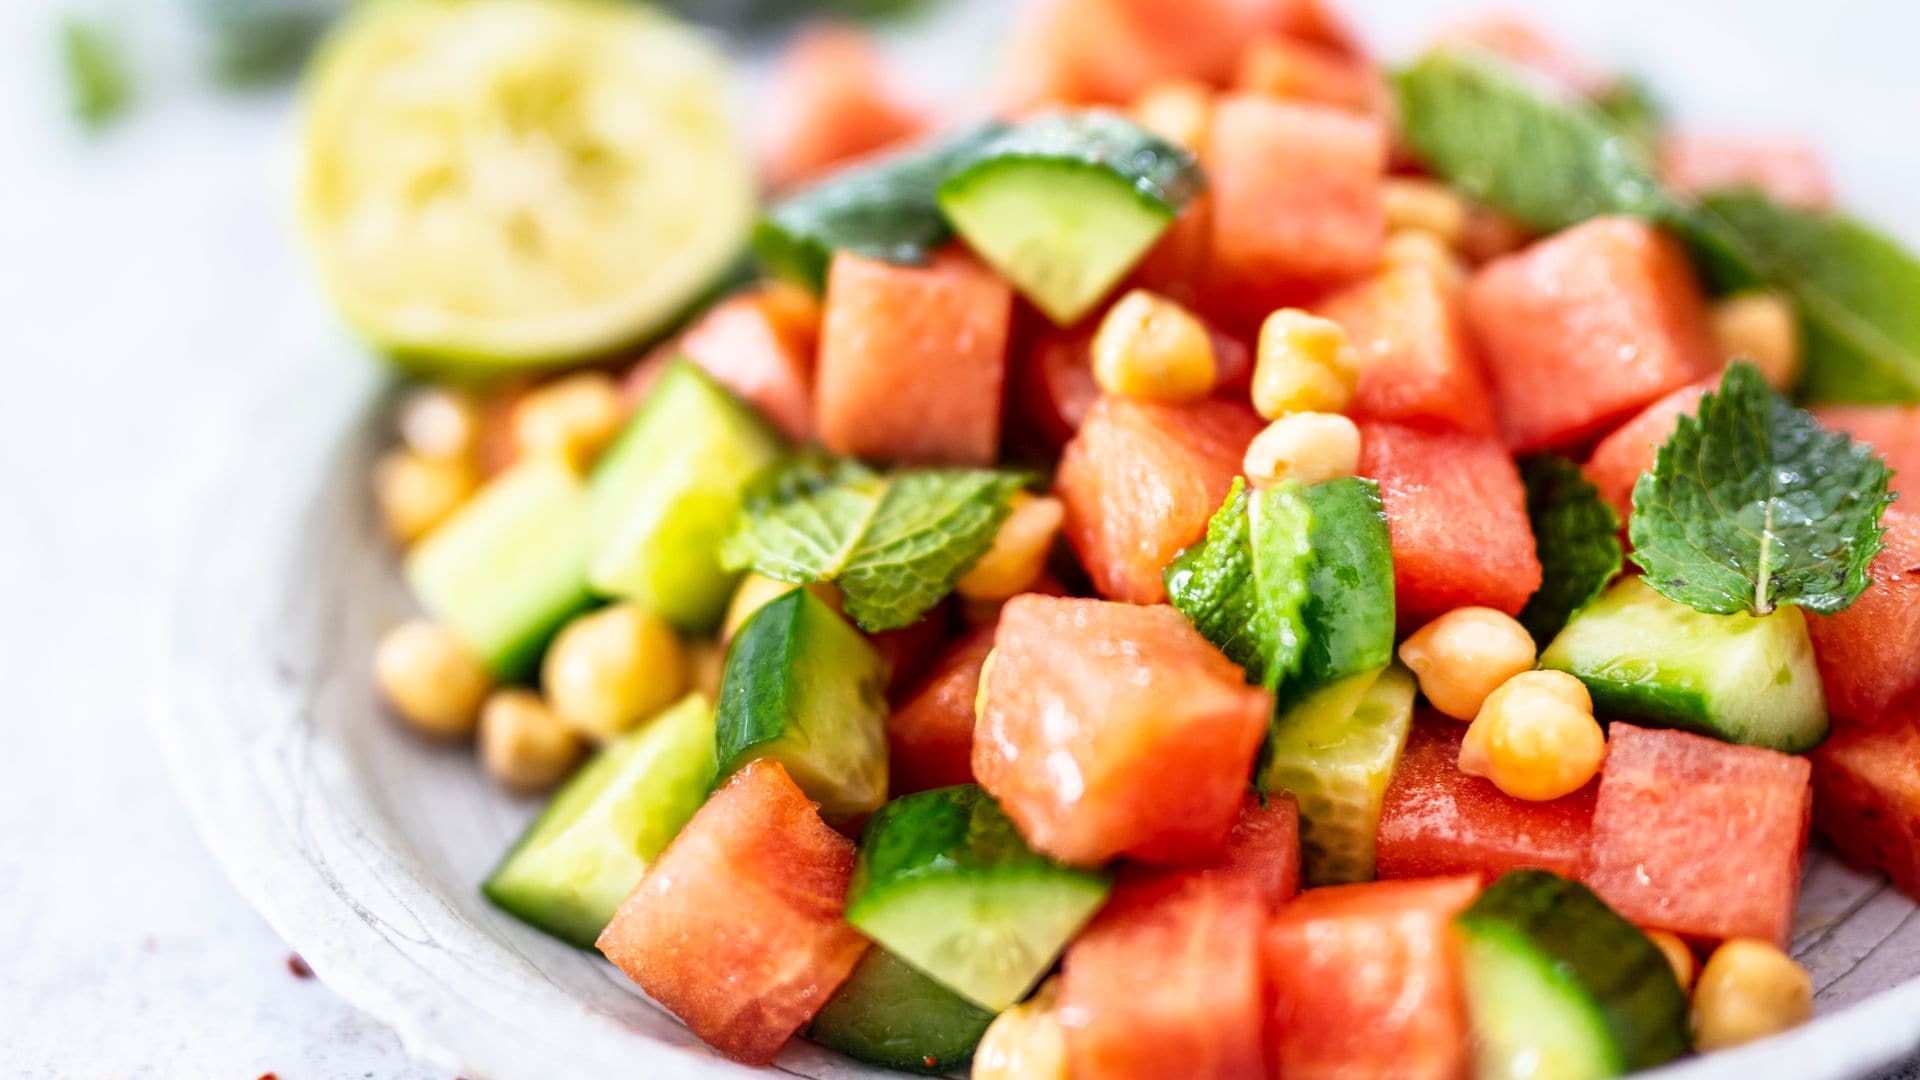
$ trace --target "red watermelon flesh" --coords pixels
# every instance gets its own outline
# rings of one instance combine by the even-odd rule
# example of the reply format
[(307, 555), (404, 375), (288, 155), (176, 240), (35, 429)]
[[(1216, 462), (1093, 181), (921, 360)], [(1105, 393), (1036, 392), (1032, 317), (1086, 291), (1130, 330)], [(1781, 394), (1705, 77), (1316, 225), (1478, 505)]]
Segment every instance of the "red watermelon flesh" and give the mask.
[(834, 257), (829, 273), (818, 358), (815, 413), (817, 436), (832, 451), (880, 460), (924, 464), (991, 465), (997, 456), (1012, 304), (1011, 286), (965, 253), (946, 250), (925, 266), (903, 266), (842, 252)]
[(1683, 133), (1668, 136), (1660, 145), (1659, 166), (1661, 177), (1669, 188), (1690, 196), (1734, 188), (1754, 188), (1784, 204), (1815, 209), (1827, 208), (1832, 202), (1832, 187), (1822, 160), (1809, 144), (1789, 139), (1692, 135)]
[(1313, 888), (1282, 908), (1269, 925), (1263, 943), (1273, 1001), (1268, 1034), (1273, 1074), (1291, 1078), (1391, 1077), (1395, 1080), (1461, 1080), (1469, 1065), (1468, 1029), (1450, 921), (1478, 895), (1479, 877), (1467, 876)]
[(1456, 293), (1445, 286), (1430, 267), (1411, 266), (1389, 270), (1318, 304), (1318, 313), (1341, 324), (1359, 355), (1362, 370), (1348, 414), (1355, 419), (1392, 421), (1418, 427), (1455, 430), (1491, 436), (1499, 433), (1492, 398), (1478, 358), (1467, 336)]
[(1908, 895), (1920, 900), (1920, 726), (1920, 713), (1887, 728), (1848, 731), (1835, 735), (1813, 753), (1814, 827), (1850, 864), (1884, 874)]
[(791, 439), (804, 442), (811, 430), (813, 359), (819, 320), (817, 305), (803, 293), (784, 285), (769, 285), (729, 298), (703, 315), (669, 348), (671, 352), (686, 356), (733, 393), (749, 403)]
[(1159, 1080), (1175, 1076), (1202, 1080), (1262, 1080), (1263, 973), (1261, 955), (1248, 944), (1259, 939), (1269, 911), (1264, 899), (1242, 882), (1179, 873), (1161, 879), (1119, 885), (1101, 913), (1066, 952), (1058, 1018), (1065, 1031), (1071, 1075), (1106, 1080)]
[(1811, 616), (1807, 622), (1830, 709), (1837, 720), (1869, 724), (1903, 723), (1920, 712), (1920, 512), (1906, 511), (1897, 503), (1882, 516), (1886, 546), (1871, 565), (1872, 584), (1850, 607), (1832, 616)]
[(829, 829), (780, 764), (762, 759), (747, 766), (714, 793), (660, 856), (599, 937), (598, 948), (618, 967), (701, 1038), (726, 1056), (751, 1065), (767, 1065), (848, 976), (868, 943), (841, 918), (855, 855), (851, 841)]
[(1920, 490), (1920, 405), (1854, 405), (1850, 406), (1821, 406), (1812, 410), (1824, 425), (1870, 445), (1881, 454), (1894, 474), (1889, 484), (1893, 491)]
[(1709, 380), (1683, 387), (1659, 399), (1597, 444), (1583, 470), (1587, 478), (1616, 512), (1624, 529), (1631, 516), (1632, 493), (1640, 475), (1653, 469), (1658, 449), (1674, 431), (1680, 416), (1695, 414), (1700, 397), (1717, 386), (1717, 380)]
[(1254, 40), (1241, 54), (1233, 82), (1235, 91), (1340, 108), (1369, 116), (1382, 116), (1386, 107), (1386, 84), (1370, 63), (1330, 47), (1283, 36), (1269, 36)]
[(1211, 212), (1209, 302), (1232, 314), (1256, 318), (1300, 295), (1354, 280), (1377, 269), (1386, 233), (1381, 194), (1388, 142), (1381, 122), (1337, 108), (1280, 101), (1255, 95), (1229, 94), (1219, 100), (1203, 161), (1210, 184)]
[(1055, 491), (1067, 509), (1063, 530), (1097, 588), (1105, 596), (1143, 605), (1165, 600), (1162, 572), (1175, 555), (1204, 536), (1207, 520), (1221, 504), (1239, 472), (1246, 447), (1263, 425), (1246, 406), (1217, 400), (1188, 405), (1166, 405), (1115, 397), (1099, 398), (1063, 454), (1055, 480)]
[(1564, 91), (1578, 96), (1597, 96), (1610, 88), (1616, 80), (1609, 74), (1595, 68), (1563, 44), (1526, 19), (1503, 13), (1490, 13), (1456, 23), (1440, 36), (1439, 44), (1460, 45), (1489, 51), (1540, 76)]
[(1243, 671), (1217, 651), (1173, 608), (1026, 594), (1006, 602), (996, 631), (994, 661), (985, 677), (988, 697), (975, 729), (972, 769), (1034, 848), (1064, 862), (1096, 866), (1121, 853), (1158, 864), (1191, 860), (1221, 850), (1236, 819), (1272, 706), (1269, 693), (1246, 684)]
[(1604, 216), (1574, 227), (1481, 267), (1466, 287), (1467, 320), (1491, 377), (1508, 442), (1517, 453), (1578, 446), (1671, 391), (1712, 371), (1718, 363), (1707, 328), (1704, 301), (1683, 249), (1672, 238), (1639, 219)]
[(768, 136), (762, 160), (769, 186), (778, 189), (804, 183), (846, 162), (916, 137), (928, 128), (928, 118), (917, 108), (905, 102), (892, 86), (877, 49), (866, 33), (846, 23), (820, 23), (807, 28), (798, 35), (776, 65), (763, 100), (767, 116), (760, 129)]
[(975, 719), (974, 706), (983, 661), (993, 645), (995, 628), (991, 624), (969, 631), (935, 661), (932, 670), (907, 701), (892, 713), (887, 726), (890, 790), (893, 797), (930, 789), (973, 782), (971, 759)]
[(1518, 470), (1504, 446), (1495, 438), (1470, 434), (1426, 432), (1396, 424), (1373, 422), (1360, 424), (1362, 441), (1359, 475), (1378, 480), (1390, 532), (1399, 623), (1415, 627), (1458, 606), (1481, 605), (1516, 614), (1543, 580)]
[(1644, 729), (1616, 721), (1610, 725), (1608, 755), (1601, 775), (1586, 884), (1635, 925), (1667, 930), (1699, 944), (1737, 937), (1755, 938), (1786, 947), (1791, 936), (1811, 808), (1808, 760), (1765, 749), (1729, 744), (1691, 733)]
[(1139, 883), (1174, 877), (1191, 877), (1235, 883), (1251, 888), (1273, 910), (1299, 893), (1301, 869), (1298, 809), (1291, 795), (1276, 791), (1263, 804), (1257, 795), (1248, 794), (1222, 848), (1171, 867), (1128, 866), (1121, 875), (1122, 882)]
[(1538, 803), (1506, 795), (1487, 780), (1462, 773), (1456, 765), (1467, 725), (1426, 709), (1416, 720), (1387, 792), (1376, 837), (1377, 871), (1381, 879), (1422, 877), (1473, 872), (1493, 877), (1512, 869), (1539, 868), (1577, 879), (1584, 868), (1598, 783), (1561, 799)]

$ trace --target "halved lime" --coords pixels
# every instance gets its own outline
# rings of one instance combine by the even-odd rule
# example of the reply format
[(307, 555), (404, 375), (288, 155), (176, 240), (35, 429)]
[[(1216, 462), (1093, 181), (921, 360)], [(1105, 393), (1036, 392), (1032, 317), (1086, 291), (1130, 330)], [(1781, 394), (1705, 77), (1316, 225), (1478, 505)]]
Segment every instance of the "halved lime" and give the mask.
[(350, 321), (378, 344), (409, 361), (469, 373), (551, 364), (607, 351), (657, 331), (729, 266), (743, 242), (754, 212), (753, 171), (728, 107), (727, 64), (697, 33), (647, 8), (604, 0), (389, 0), (362, 6), (332, 35), (317, 59), (308, 85), (300, 202), (303, 225), (327, 285)]

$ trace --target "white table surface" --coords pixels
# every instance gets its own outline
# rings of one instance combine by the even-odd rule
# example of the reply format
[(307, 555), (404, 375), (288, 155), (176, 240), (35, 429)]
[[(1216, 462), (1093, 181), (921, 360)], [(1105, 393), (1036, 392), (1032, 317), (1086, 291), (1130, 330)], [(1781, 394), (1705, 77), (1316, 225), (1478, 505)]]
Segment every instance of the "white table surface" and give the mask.
[[(85, 140), (66, 125), (49, 47), (52, 0), (0, 1), (0, 520), (0, 671), (6, 674), (0, 746), (0, 1074), (30, 1077), (428, 1077), (386, 1029), (355, 1012), (316, 981), (289, 973), (287, 946), (236, 896), (199, 845), (160, 768), (145, 726), (158, 702), (172, 568), (198, 511), (213, 506), (226, 465), (248, 450), (234, 438), (250, 408), (302, 367), (351, 360), (289, 244), (283, 201), (288, 145), (285, 98), (173, 93), (106, 138)], [(1886, 0), (1827, 0), (1815, 24), (1805, 3), (1619, 1), (1568, 7), (1561, 24), (1589, 36), (1600, 56), (1632, 56), (1689, 116), (1738, 128), (1808, 132), (1827, 149), (1850, 200), (1908, 237), (1920, 239), (1920, 203), (1903, 197), (1920, 172), (1912, 141), (1914, 13)], [(1442, 0), (1376, 0), (1359, 4), (1378, 38), (1400, 45), (1456, 4)], [(1676, 42), (1719, 41), (1708, 56)]]

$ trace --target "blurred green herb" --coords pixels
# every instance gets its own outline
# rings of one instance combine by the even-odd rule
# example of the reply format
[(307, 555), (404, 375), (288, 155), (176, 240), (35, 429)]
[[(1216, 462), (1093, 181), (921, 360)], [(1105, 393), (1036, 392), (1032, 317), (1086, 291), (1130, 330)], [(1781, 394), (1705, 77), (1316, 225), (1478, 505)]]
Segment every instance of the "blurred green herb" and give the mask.
[(99, 23), (69, 15), (60, 23), (59, 32), (61, 58), (71, 107), (76, 118), (91, 131), (101, 129), (125, 112), (133, 98), (132, 80), (119, 44)]

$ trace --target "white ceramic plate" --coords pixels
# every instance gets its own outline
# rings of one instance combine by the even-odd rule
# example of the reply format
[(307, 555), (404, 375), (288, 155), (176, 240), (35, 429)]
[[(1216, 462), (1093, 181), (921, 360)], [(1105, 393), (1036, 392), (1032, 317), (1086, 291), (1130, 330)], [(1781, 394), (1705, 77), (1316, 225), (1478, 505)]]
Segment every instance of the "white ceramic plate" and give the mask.
[[(386, 431), (383, 392), (360, 363), (333, 358), (261, 414), (244, 471), (231, 477), (179, 582), (169, 702), (158, 731), (180, 789), (235, 884), (330, 985), (401, 1034), (412, 1052), (474, 1077), (507, 1080), (577, 1076), (715, 1077), (752, 1074), (713, 1055), (601, 960), (545, 938), (485, 904), (475, 886), (537, 806), (504, 796), (480, 775), (468, 749), (423, 744), (382, 715), (370, 685), (369, 658), (379, 632), (412, 609), (372, 514), (364, 477)], [(1821, 1019), (1785, 1037), (1665, 1070), (1674, 1078), (1857, 1077), (1920, 1049), (1920, 961), (1920, 920), (1912, 903), (1880, 882), (1816, 855), (1806, 878), (1795, 952), (1814, 976)], [(794, 1075), (827, 1078), (883, 1075), (797, 1041), (774, 1068)], [(1400, 14), (1426, 0), (1382, 0), (1370, 6)]]

